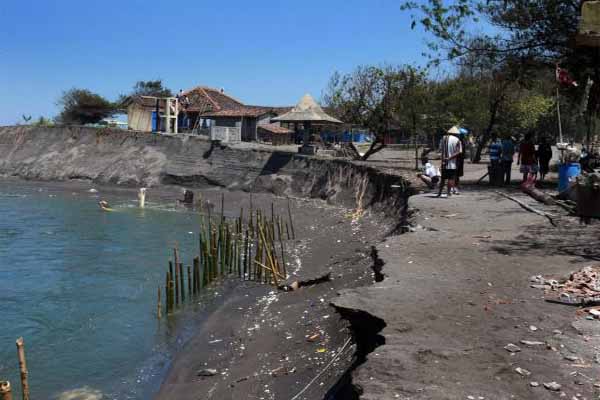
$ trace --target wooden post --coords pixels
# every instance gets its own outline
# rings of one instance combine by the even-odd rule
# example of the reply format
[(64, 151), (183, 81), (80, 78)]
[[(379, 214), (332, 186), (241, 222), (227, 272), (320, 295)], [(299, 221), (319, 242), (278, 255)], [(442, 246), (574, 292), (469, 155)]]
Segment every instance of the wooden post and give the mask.
[(161, 290), (159, 285), (158, 288), (158, 292), (157, 311), (157, 318), (160, 320), (162, 318), (161, 299)]
[(182, 305), (185, 299), (185, 282), (184, 271), (183, 262), (179, 264), (180, 284), (180, 297), (181, 303)]
[(199, 257), (195, 257), (193, 260), (193, 280), (192, 278), (193, 284), (193, 293), (195, 296), (198, 292), (198, 279), (199, 273), (198, 275), (199, 263)]
[(563, 142), (562, 129), (561, 115), (560, 108), (560, 104), (559, 87), (557, 86), (556, 92), (557, 112), (558, 122), (559, 138), (559, 142), (562, 143)]
[(288, 197), (288, 211), (290, 226), (292, 234), (292, 238), (294, 239), (296, 238), (293, 223), (292, 215), (291, 210), (290, 200)]
[(21, 381), (22, 385), (22, 396), (23, 400), (29, 400), (30, 396), (28, 380), (28, 373), (26, 365), (25, 353), (24, 346), (24, 341), (22, 337), (16, 340), (16, 345), (18, 353), (19, 364)]
[(174, 281), (175, 287), (175, 306), (178, 306), (179, 304), (179, 280), (180, 282), (179, 275), (179, 264), (177, 263), (176, 262), (174, 266), (175, 268), (175, 283)]
[(169, 304), (169, 290), (170, 280), (169, 271), (167, 271), (166, 274), (165, 293), (166, 312), (168, 315), (170, 311)]
[(188, 287), (188, 294), (190, 297), (191, 298), (193, 293), (192, 284), (192, 279), (191, 266), (187, 266)]
[(0, 400), (12, 400), (11, 386), (9, 381), (0, 381)]

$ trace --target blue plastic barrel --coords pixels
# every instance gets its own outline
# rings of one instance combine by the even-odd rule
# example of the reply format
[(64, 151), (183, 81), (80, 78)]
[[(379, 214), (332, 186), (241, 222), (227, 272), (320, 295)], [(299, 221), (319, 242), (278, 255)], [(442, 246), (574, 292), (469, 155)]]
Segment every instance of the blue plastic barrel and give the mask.
[(580, 175), (581, 171), (581, 167), (579, 163), (567, 163), (559, 165), (559, 184), (558, 188), (559, 192), (563, 192), (569, 188), (569, 184), (571, 180)]
[(152, 111), (152, 123), (151, 121), (152, 126), (151, 128), (153, 132), (156, 132), (158, 130), (157, 121), (157, 116), (156, 111)]

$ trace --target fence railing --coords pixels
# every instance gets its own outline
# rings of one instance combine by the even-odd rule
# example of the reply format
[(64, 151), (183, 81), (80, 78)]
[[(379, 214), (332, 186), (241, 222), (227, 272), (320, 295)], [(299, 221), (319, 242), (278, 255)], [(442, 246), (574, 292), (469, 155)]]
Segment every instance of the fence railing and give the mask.
[(210, 140), (218, 140), (222, 142), (241, 142), (241, 127), (233, 127), (211, 126), (210, 129)]

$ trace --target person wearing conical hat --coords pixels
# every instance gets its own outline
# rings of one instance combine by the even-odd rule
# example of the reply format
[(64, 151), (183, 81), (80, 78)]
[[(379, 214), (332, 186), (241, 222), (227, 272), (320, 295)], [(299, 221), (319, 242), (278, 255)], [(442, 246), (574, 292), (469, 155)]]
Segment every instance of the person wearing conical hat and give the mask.
[(457, 126), (453, 126), (443, 137), (440, 145), (441, 155), (441, 163), (442, 177), (437, 197), (441, 197), (445, 182), (447, 182), (447, 196), (451, 197), (453, 188), (455, 187), (455, 181), (457, 174), (457, 168), (458, 166), (457, 159), (463, 151), (461, 142), (457, 135), (460, 135), (460, 130)]

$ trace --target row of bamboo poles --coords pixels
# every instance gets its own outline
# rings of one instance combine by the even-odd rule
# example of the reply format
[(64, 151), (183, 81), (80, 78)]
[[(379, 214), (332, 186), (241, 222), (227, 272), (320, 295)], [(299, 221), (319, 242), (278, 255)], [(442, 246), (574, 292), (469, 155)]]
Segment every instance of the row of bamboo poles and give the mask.
[[(30, 400), (30, 394), (28, 380), (28, 373), (25, 355), (24, 342), (22, 337), (16, 340), (16, 344), (19, 363), (20, 374), (22, 389), (22, 400)], [(12, 389), (11, 385), (9, 381), (0, 381), (0, 400), (12, 400)]]
[[(214, 219), (211, 214), (201, 217), (198, 247), (198, 255), (193, 258), (192, 265), (184, 267), (177, 246), (173, 250), (173, 259), (169, 261), (164, 288), (164, 302), (166, 313), (171, 314), (188, 299), (190, 300), (215, 281), (228, 277), (236, 277), (243, 280), (253, 281), (277, 286), (280, 281), (287, 279), (285, 241), (296, 239), (289, 199), (287, 206), (287, 220), (276, 214), (272, 202), (270, 216), (259, 209), (255, 210), (251, 208), (247, 218), (242, 207), (238, 217), (228, 221), (224, 215), (224, 194), (221, 199), (221, 214)], [(163, 300), (161, 284), (158, 288), (157, 317), (162, 318)]]

